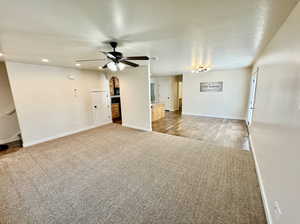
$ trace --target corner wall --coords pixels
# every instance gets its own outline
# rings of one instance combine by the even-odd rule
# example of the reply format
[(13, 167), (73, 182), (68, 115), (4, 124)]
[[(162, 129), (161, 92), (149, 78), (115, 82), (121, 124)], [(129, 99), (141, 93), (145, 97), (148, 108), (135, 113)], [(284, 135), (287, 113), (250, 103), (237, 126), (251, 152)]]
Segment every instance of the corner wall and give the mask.
[[(91, 100), (90, 91), (96, 89), (107, 90), (108, 86), (104, 76), (98, 72), (43, 65), (26, 64), (13, 62), (7, 62), (7, 69), (18, 116), (24, 144), (26, 146), (42, 142), (88, 129), (93, 127), (93, 116), (91, 108)], [(74, 79), (70, 79), (69, 76), (73, 76)], [(77, 88), (77, 94), (73, 91)]]
[(300, 164), (299, 160), (300, 156), (300, 88), (300, 31), (299, 27), (300, 15), (300, 5), (299, 3), (264, 51), (257, 61), (254, 70), (259, 66), (257, 93), (254, 114), (254, 119), (250, 131), (256, 164), (268, 217), (269, 223), (278, 224), (292, 224), (299, 223), (300, 179)]
[[(205, 73), (200, 73), (196, 74), (192, 73), (185, 73), (183, 76), (183, 114), (215, 117), (237, 119), (245, 120), (247, 115), (248, 101), (251, 73), (251, 69), (245, 68), (246, 69), (241, 69), (218, 71), (213, 71)], [(223, 81), (223, 92), (200, 92), (200, 82), (217, 82), (219, 81)]]
[(150, 87), (150, 72), (148, 66), (142, 66), (137, 68), (126, 68), (124, 71), (113, 74), (119, 78), (120, 84), (121, 107), (122, 113), (122, 122), (123, 126), (134, 128), (142, 130), (150, 131), (152, 130), (151, 115), (151, 110)]

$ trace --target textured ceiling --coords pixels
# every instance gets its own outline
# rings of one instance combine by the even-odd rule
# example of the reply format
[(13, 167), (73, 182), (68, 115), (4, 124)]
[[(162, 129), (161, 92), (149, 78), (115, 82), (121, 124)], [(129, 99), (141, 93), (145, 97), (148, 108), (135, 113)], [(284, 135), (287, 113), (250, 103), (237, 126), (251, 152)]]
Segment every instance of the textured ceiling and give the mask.
[[(193, 65), (208, 64), (214, 69), (227, 69), (245, 67), (251, 65), (261, 50), (272, 37), (299, 0), (228, 0), (224, 1), (216, 0), (88, 0), (28, 0), (24, 1), (16, 0), (1, 0), (0, 15), (0, 52), (4, 52), (6, 60), (11, 60), (32, 63), (41, 63), (42, 57), (50, 60), (49, 64), (75, 67), (75, 59), (98, 58), (104, 58), (98, 50), (109, 50), (106, 41), (113, 40), (118, 40), (122, 46), (118, 49), (126, 55), (146, 55), (156, 57), (160, 60), (151, 61), (153, 73), (162, 75), (180, 73), (190, 70)], [(82, 68), (95, 69), (106, 62), (82, 63)]]

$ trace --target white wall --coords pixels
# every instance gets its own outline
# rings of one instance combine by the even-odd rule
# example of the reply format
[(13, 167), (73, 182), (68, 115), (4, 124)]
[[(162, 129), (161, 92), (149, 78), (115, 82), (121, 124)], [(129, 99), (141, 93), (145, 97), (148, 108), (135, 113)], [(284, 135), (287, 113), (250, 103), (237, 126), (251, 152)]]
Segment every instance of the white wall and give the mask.
[[(257, 93), (253, 123), (250, 130), (257, 166), (257, 170), (260, 177), (261, 185), (269, 216), (271, 222), (278, 224), (292, 224), (299, 223), (300, 218), (299, 214), (300, 208), (299, 204), (300, 198), (300, 123), (300, 31), (299, 27), (300, 15), (300, 5), (298, 4), (292, 13), (275, 36), (256, 63), (254, 70), (259, 66)], [(281, 208), (282, 216), (275, 212), (274, 208), (276, 200)]]
[[(91, 107), (91, 97), (89, 92), (93, 89), (98, 89), (107, 90), (108, 84), (104, 75), (100, 75), (99, 72), (79, 70), (75, 69), (42, 65), (25, 64), (12, 62), (7, 62), (7, 68), (18, 116), (24, 144), (26, 146), (34, 144), (89, 128), (93, 127), (93, 119)], [(74, 94), (74, 89), (78, 89), (78, 93), (77, 98)], [(74, 76), (75, 80), (67, 79), (70, 75)]]
[(11, 112), (15, 107), (13, 99), (9, 82), (6, 69), (5, 64), (4, 62), (0, 62), (0, 144), (3, 144), (18, 140), (18, 135), (20, 131), (17, 117), (16, 113), (13, 114), (7, 117), (7, 113)]
[[(211, 72), (195, 74), (191, 73), (185, 73), (183, 76), (183, 114), (206, 116), (237, 119), (246, 119), (249, 90), (249, 88), (251, 73), (251, 69), (246, 68), (244, 69), (218, 71), (211, 71)], [(223, 81), (223, 92), (200, 92), (200, 82), (214, 82), (216, 81)]]
[(118, 77), (120, 82), (121, 107), (122, 119), (122, 124), (127, 127), (135, 128), (148, 131), (152, 130), (151, 117), (150, 80), (150, 72), (148, 66), (143, 66), (136, 68), (126, 68), (124, 71), (113, 74)]

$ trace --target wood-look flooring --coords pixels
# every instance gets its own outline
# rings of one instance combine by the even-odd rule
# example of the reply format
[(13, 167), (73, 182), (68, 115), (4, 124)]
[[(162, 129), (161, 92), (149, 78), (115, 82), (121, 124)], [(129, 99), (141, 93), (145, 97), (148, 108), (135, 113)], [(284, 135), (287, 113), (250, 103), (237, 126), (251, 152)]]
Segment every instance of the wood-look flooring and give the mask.
[(152, 127), (153, 131), (179, 136), (186, 137), (199, 140), (208, 144), (213, 144), (233, 148), (246, 150), (250, 150), (249, 138), (248, 133), (247, 127), (244, 121), (240, 120), (226, 119), (206, 117), (197, 116), (183, 115), (179, 112), (166, 112), (166, 117), (157, 121), (152, 122)]

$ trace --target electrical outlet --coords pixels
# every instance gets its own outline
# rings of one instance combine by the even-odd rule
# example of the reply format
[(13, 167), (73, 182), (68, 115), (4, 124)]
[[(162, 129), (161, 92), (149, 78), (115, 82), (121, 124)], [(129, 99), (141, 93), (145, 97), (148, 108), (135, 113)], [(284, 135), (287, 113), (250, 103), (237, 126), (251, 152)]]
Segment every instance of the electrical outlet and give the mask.
[(274, 201), (274, 207), (273, 207), (275, 215), (275, 216), (278, 220), (282, 214), (282, 210), (281, 209), (278, 201)]

